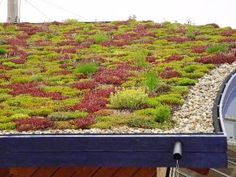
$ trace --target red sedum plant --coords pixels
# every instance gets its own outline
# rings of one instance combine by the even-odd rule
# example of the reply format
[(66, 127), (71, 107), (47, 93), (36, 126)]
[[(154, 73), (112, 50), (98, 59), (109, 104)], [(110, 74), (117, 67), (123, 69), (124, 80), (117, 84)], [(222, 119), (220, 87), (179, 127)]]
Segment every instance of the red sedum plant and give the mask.
[(41, 130), (52, 127), (53, 126), (53, 122), (48, 119), (47, 119), (43, 117), (34, 117), (27, 119), (23, 119), (15, 121), (17, 130), (20, 131), (24, 131), (37, 130)]
[(93, 115), (90, 115), (85, 118), (75, 120), (75, 124), (77, 128), (84, 129), (89, 128), (89, 126), (95, 123), (95, 119)]
[(106, 104), (108, 103), (108, 98), (110, 95), (110, 94), (115, 92), (115, 89), (113, 88), (107, 88), (109, 89), (105, 89), (92, 91), (86, 94), (80, 103), (73, 106), (66, 108), (72, 111), (79, 110), (86, 111), (90, 113), (93, 113), (102, 109), (106, 108)]
[(180, 77), (182, 75), (178, 72), (173, 70), (172, 68), (168, 67), (167, 68), (166, 67), (164, 71), (160, 73), (160, 77), (163, 79), (168, 79), (176, 77)]
[(236, 61), (236, 56), (232, 55), (218, 54), (217, 55), (204, 57), (199, 58), (197, 61), (204, 64), (217, 64), (230, 63), (234, 63), (232, 62)]

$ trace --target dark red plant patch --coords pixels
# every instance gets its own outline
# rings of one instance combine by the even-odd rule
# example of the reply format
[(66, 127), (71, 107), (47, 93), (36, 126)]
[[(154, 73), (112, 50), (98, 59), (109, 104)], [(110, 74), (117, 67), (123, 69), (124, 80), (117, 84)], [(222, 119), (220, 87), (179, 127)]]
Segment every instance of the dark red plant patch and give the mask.
[(31, 117), (33, 118), (26, 119), (22, 119), (15, 121), (16, 125), (16, 129), (19, 131), (23, 131), (38, 130), (43, 130), (45, 129), (53, 126), (53, 122), (48, 119), (47, 119), (43, 117)]
[(203, 53), (206, 51), (207, 47), (208, 46), (195, 46), (197, 47), (193, 47), (192, 50), (193, 53), (200, 53), (198, 54)]
[(95, 42), (93, 39), (89, 39), (80, 43), (79, 48), (83, 49), (84, 48), (88, 48), (92, 45), (96, 43)]
[(160, 77), (164, 79), (168, 79), (176, 77), (180, 77), (182, 75), (178, 72), (173, 70), (172, 68), (168, 67), (167, 68), (166, 67), (164, 71), (160, 73)]
[(98, 71), (98, 72), (94, 74), (94, 80), (102, 84), (110, 84), (119, 85), (126, 81), (131, 75), (125, 68), (123, 68), (109, 69), (103, 68)]
[(75, 120), (75, 125), (78, 127), (76, 128), (85, 129), (89, 127), (89, 126), (95, 123), (95, 119), (93, 115), (90, 115), (85, 118)]
[(26, 40), (23, 40), (16, 37), (17, 38), (12, 38), (7, 40), (8, 45), (15, 46), (19, 46), (23, 47), (27, 46), (27, 44)]
[(96, 82), (92, 81), (86, 81), (82, 82), (78, 82), (73, 84), (73, 87), (81, 90), (86, 89), (93, 89), (97, 86)]
[(48, 97), (53, 99), (54, 100), (62, 100), (66, 98), (59, 93), (55, 92), (51, 92), (47, 93), (39, 89), (39, 85), (35, 83), (14, 83), (16, 84), (11, 84), (6, 87), (11, 89), (13, 90), (9, 93), (14, 96), (22, 94), (29, 94), (36, 97)]
[(185, 57), (178, 55), (173, 55), (169, 57), (164, 61), (166, 62), (179, 61), (180, 61)]
[(207, 64), (217, 64), (230, 63), (234, 63), (232, 62), (236, 61), (236, 56), (232, 55), (218, 54), (213, 56), (202, 57), (196, 60), (197, 61), (200, 63)]
[(115, 62), (113, 63), (117, 65), (116, 68), (116, 69), (121, 70), (119, 69), (125, 70), (129, 70), (129, 71), (133, 70), (131, 71), (136, 71), (140, 69), (139, 67), (131, 65), (131, 62)]
[[(128, 32), (124, 34), (121, 34), (113, 36), (112, 40), (110, 41), (103, 42), (101, 45), (106, 47), (113, 46), (121, 47), (127, 45), (128, 45), (133, 42), (133, 41), (138, 40), (145, 36), (155, 37), (155, 33), (148, 31), (147, 31), (145, 26), (143, 25), (139, 25), (132, 31)], [(150, 43), (154, 42), (151, 40), (147, 40), (149, 41), (142, 41), (145, 42)]]
[(123, 46), (131, 44), (130, 43), (130, 41), (128, 40), (114, 40), (111, 45), (118, 47), (122, 47)]
[(156, 62), (156, 58), (153, 56), (147, 56), (146, 59), (147, 62), (151, 63), (155, 63)]
[(61, 48), (55, 49), (55, 52), (65, 54), (66, 53), (70, 53), (71, 54), (76, 53), (77, 49), (76, 47), (72, 47), (70, 48)]
[(60, 46), (79, 46), (79, 43), (75, 41), (72, 39), (70, 40), (68, 40), (60, 42), (56, 45)]
[(80, 103), (76, 105), (68, 107), (67, 109), (73, 111), (78, 110), (82, 110), (91, 113), (93, 113), (99, 110), (106, 108), (106, 104), (108, 103), (108, 98), (110, 94), (115, 92), (115, 89), (113, 88), (107, 88), (109, 89), (98, 90), (92, 91), (86, 94)]
[(221, 34), (222, 36), (226, 36), (229, 37), (233, 35), (234, 33), (234, 31), (228, 30), (227, 31), (223, 31)]
[(100, 30), (108, 32), (114, 31), (118, 29), (118, 27), (114, 25), (109, 25), (108, 27), (105, 23), (103, 26), (102, 24), (99, 28)]
[(16, 64), (24, 64), (26, 61), (26, 59), (11, 59), (10, 61)]
[(24, 25), (22, 25), (18, 26), (18, 30), (21, 31), (22, 31), (28, 35), (33, 35), (39, 32), (45, 31), (47, 28), (46, 26), (35, 26), (28, 24)]

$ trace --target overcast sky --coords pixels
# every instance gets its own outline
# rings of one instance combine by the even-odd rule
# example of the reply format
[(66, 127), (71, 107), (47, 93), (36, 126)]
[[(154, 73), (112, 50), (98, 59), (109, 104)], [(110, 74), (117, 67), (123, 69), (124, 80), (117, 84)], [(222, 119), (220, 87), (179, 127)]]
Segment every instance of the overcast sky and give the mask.
[[(83, 21), (99, 21), (122, 20), (127, 20), (129, 16), (135, 15), (138, 20), (152, 20), (156, 22), (171, 21), (177, 21), (185, 24), (189, 19), (192, 23), (197, 24), (216, 23), (222, 26), (230, 26), (236, 29), (236, 0), (21, 0), (21, 21), (34, 22), (62, 21), (66, 19), (77, 19)], [(0, 21), (5, 23), (7, 12), (7, 0), (0, 0)]]

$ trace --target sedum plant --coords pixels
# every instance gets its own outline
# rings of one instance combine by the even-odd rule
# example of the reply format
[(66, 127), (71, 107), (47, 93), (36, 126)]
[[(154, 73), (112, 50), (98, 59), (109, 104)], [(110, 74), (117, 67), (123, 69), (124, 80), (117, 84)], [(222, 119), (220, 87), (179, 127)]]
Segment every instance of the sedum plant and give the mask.
[(96, 41), (94, 42), (98, 44), (104, 42), (105, 42), (109, 40), (109, 36), (105, 33), (103, 32), (100, 32), (96, 33), (93, 37), (93, 39)]
[(116, 93), (111, 95), (110, 98), (110, 104), (112, 108), (121, 109), (137, 109), (143, 106), (145, 102), (145, 101), (148, 97), (148, 96), (143, 89), (137, 88), (139, 89), (125, 89), (121, 90)]
[(210, 47), (209, 47), (206, 49), (207, 53), (211, 54), (214, 53), (225, 52), (226, 50), (226, 45), (220, 44), (216, 45), (214, 45)]
[(0, 123), (0, 130), (14, 130), (16, 128), (16, 124), (12, 122), (7, 122), (9, 123)]
[(171, 112), (170, 107), (165, 105), (160, 105), (162, 106), (157, 107), (154, 113), (155, 119), (156, 122), (160, 122), (160, 123), (162, 122), (169, 121), (171, 116)]
[(157, 97), (156, 98), (157, 101), (163, 104), (174, 105), (181, 105), (185, 102), (184, 101), (181, 95), (179, 94), (165, 94), (161, 95)]
[(6, 53), (7, 52), (6, 49), (2, 48), (0, 48), (0, 55), (2, 55)]
[(97, 65), (94, 63), (84, 63), (86, 64), (82, 64), (78, 65), (76, 69), (75, 68), (75, 73), (85, 74), (89, 76), (90, 76), (97, 71)]
[(134, 112), (136, 114), (134, 115), (140, 116), (149, 117), (153, 118), (152, 121), (155, 121), (159, 123), (168, 122), (170, 121), (171, 113), (170, 107), (166, 105), (161, 105), (161, 104), (155, 108), (149, 108), (138, 110)]
[(155, 72), (151, 71), (147, 73), (145, 79), (145, 84), (149, 91), (152, 92), (156, 91), (159, 81), (159, 80)]

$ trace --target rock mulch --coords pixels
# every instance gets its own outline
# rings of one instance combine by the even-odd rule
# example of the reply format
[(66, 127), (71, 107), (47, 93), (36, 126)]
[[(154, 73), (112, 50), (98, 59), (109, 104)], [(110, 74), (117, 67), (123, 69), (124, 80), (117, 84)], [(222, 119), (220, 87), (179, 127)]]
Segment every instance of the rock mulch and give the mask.
[(207, 74), (203, 77), (199, 79), (196, 85), (191, 88), (184, 104), (176, 111), (174, 113), (172, 117), (176, 124), (174, 128), (169, 130), (153, 129), (132, 128), (126, 127), (113, 128), (108, 130), (95, 129), (77, 130), (65, 129), (67, 130), (55, 130), (33, 131), (26, 132), (10, 131), (1, 131), (0, 134), (131, 134), (148, 133), (152, 134), (159, 133), (212, 133), (213, 131), (212, 110), (215, 98), (220, 87), (224, 80), (232, 71), (236, 70), (236, 62), (230, 64), (224, 64), (214, 69)]

